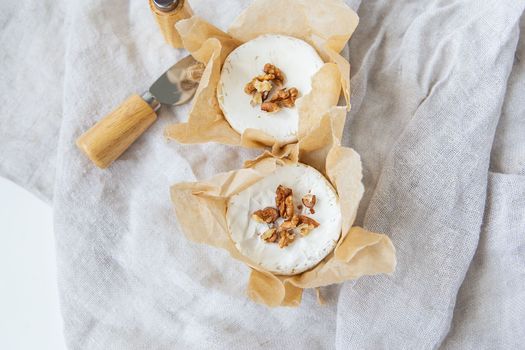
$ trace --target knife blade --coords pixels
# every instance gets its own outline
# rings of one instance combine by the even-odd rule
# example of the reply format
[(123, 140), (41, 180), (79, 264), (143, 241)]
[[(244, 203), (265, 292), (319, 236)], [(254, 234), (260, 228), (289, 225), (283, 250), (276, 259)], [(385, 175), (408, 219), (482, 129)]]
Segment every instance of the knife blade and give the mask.
[(188, 102), (193, 96), (199, 84), (204, 69), (204, 65), (198, 62), (191, 56), (187, 56), (175, 64), (157, 79), (150, 88), (149, 92), (160, 104), (173, 105), (179, 105)]
[(205, 66), (191, 56), (187, 56), (173, 65), (152, 84), (148, 91), (140, 96), (136, 94), (132, 95), (118, 107), (75, 140), (77, 145), (95, 165), (103, 169), (108, 167), (134, 143), (157, 119), (157, 110), (163, 105), (180, 105), (189, 101), (194, 95), (203, 73)]

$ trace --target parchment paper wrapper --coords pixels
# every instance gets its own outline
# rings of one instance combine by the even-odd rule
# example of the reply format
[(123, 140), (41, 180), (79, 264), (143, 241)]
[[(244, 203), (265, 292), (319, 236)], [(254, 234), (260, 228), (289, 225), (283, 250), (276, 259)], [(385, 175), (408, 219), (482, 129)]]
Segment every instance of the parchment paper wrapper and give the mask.
[[(344, 107), (333, 107), (321, 117), (319, 125), (297, 144), (286, 145), (279, 155), (267, 151), (256, 159), (245, 162), (245, 168), (218, 175), (205, 182), (175, 184), (171, 189), (171, 195), (178, 221), (185, 235), (191, 240), (227, 250), (232, 257), (248, 265), (252, 270), (248, 283), (248, 296), (257, 302), (270, 306), (296, 306), (300, 304), (303, 288), (315, 288), (359, 278), (360, 276), (394, 272), (396, 263), (395, 250), (389, 238), (385, 235), (367, 231), (359, 227), (352, 227), (364, 189), (362, 183), (362, 169), (360, 157), (354, 150), (340, 145), (346, 112)], [(243, 190), (271, 173), (280, 165), (299, 162), (314, 166), (327, 177), (339, 194), (343, 222), (341, 236), (334, 251), (330, 254), (313, 269), (294, 276), (279, 276), (265, 270), (240, 253), (231, 238), (226, 221), (227, 204), (231, 196)]]
[(179, 22), (176, 27), (183, 41), (184, 47), (199, 61), (207, 65), (194, 99), (188, 122), (168, 126), (164, 135), (181, 143), (197, 143), (216, 142), (233, 145), (242, 145), (246, 147), (272, 147), (275, 153), (279, 153), (282, 146), (272, 137), (258, 130), (248, 129), (241, 135), (232, 128), (225, 118), (220, 108), (216, 95), (222, 65), (230, 52), (238, 46), (263, 34), (279, 34), (292, 36), (304, 40), (314, 47), (326, 63), (313, 79), (312, 92), (296, 100), (299, 107), (299, 143), (307, 135), (309, 130), (318, 126), (323, 115), (337, 104), (342, 90), (346, 100), (346, 109), (350, 110), (350, 63), (339, 54), (353, 33), (358, 23), (358, 15), (341, 0), (256, 0), (234, 21), (227, 34), (196, 16)]

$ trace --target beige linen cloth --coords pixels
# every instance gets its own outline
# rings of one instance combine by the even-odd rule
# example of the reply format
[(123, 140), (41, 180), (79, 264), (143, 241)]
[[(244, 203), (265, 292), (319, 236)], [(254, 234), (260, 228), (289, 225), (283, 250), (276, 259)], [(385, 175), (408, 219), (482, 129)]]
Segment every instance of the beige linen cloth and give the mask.
[[(243, 161), (257, 155), (257, 151), (212, 144), (188, 146), (163, 141), (164, 126), (185, 120), (189, 108), (163, 109), (159, 121), (108, 171), (97, 170), (74, 146), (75, 137), (133, 92), (142, 92), (156, 76), (185, 54), (164, 44), (145, 0), (115, 1), (6, 0), (0, 3), (0, 174), (31, 190), (54, 207), (61, 303), (68, 346), (74, 349), (519, 349), (525, 342), (525, 50), (524, 23), (519, 21), (525, 6), (524, 0), (349, 1), (362, 20), (350, 43), (350, 61), (352, 65), (352, 110), (348, 116), (343, 145), (353, 147), (363, 156), (365, 192), (356, 224), (389, 235), (397, 249), (398, 268), (392, 276), (364, 277), (357, 281), (323, 289), (328, 305), (318, 306), (313, 290), (305, 293), (301, 307), (269, 309), (251, 302), (244, 293), (249, 270), (222, 251), (187, 241), (178, 229), (169, 200), (169, 188), (173, 183), (200, 179), (240, 167)], [(197, 14), (224, 30), (250, 1), (246, 0), (190, 1)]]

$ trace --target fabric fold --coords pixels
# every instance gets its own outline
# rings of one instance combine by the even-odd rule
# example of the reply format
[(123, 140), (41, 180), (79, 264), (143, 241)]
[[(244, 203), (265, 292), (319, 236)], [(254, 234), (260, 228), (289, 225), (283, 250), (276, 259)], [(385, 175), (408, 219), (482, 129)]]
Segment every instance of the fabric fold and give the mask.
[[(352, 56), (354, 101), (350, 119), (354, 122), (344, 131), (347, 139), (363, 157), (367, 209), (360, 211), (357, 222), (367, 229), (390, 233), (399, 256), (396, 274), (383, 280), (366, 276), (353, 285), (346, 284), (340, 290), (336, 343), (338, 348), (437, 348), (446, 335), (450, 327), (457, 295), (477, 246), (484, 212), (490, 153), (506, 90), (507, 80), (511, 71), (518, 35), (516, 26), (524, 6), (523, 2), (506, 3), (470, 1), (443, 6), (438, 1), (421, 6), (414, 4), (398, 3), (387, 8), (381, 3), (363, 3), (358, 11), (361, 21), (350, 45)], [(381, 24), (365, 20), (371, 16), (382, 16)], [(371, 318), (365, 310), (375, 310), (378, 314)], [(400, 16), (410, 16), (412, 21), (399, 21)], [(375, 102), (388, 95), (383, 105)], [(479, 16), (471, 16), (474, 5)]]
[[(324, 129), (336, 128), (348, 117), (340, 145), (353, 148), (362, 156), (365, 191), (355, 223), (367, 230), (388, 233), (397, 249), (398, 269), (392, 276), (366, 277), (339, 287), (306, 290), (301, 296), (291, 282), (284, 285), (285, 302), (300, 307), (268, 309), (248, 301), (243, 282), (250, 278), (250, 269), (238, 266), (227, 253), (187, 241), (181, 234), (166, 190), (175, 182), (191, 182), (242, 167), (244, 160), (255, 158), (260, 152), (216, 144), (186, 146), (164, 141), (163, 131), (168, 125), (185, 122), (191, 106), (161, 109), (159, 120), (107, 171), (98, 170), (73, 146), (77, 137), (131, 93), (145, 91), (151, 82), (187, 53), (170, 48), (159, 33), (146, 1), (32, 1), (0, 2), (0, 20), (0, 173), (54, 204), (58, 272), (65, 335), (69, 349), (222, 348), (378, 349), (483, 348), (510, 348), (522, 345), (523, 295), (522, 191), (523, 149), (520, 142), (524, 109), (521, 67), (523, 52), (515, 49), (525, 1), (369, 1), (346, 1), (361, 17), (349, 48), (352, 71), (351, 114), (338, 108), (320, 121)], [(252, 0), (191, 1), (195, 14), (224, 32), (242, 10), (252, 4)], [(278, 154), (305, 157), (328, 150), (314, 147), (300, 155), (287, 148)], [(337, 52), (344, 37), (328, 45)], [(334, 23), (335, 33), (351, 23)], [(311, 137), (326, 137), (321, 131)], [(318, 306), (318, 296), (327, 304)], [(227, 184), (236, 187), (234, 177)]]

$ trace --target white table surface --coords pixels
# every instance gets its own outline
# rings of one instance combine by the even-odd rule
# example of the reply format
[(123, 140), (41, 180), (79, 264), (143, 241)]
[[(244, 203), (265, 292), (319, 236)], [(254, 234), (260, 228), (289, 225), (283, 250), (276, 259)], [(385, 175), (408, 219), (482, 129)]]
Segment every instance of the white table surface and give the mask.
[(23, 189), (0, 177), (0, 349), (18, 350), (47, 349), (57, 350), (66, 349), (62, 332), (62, 321), (59, 310), (56, 270), (54, 238), (52, 224), (52, 211), (49, 206)]

